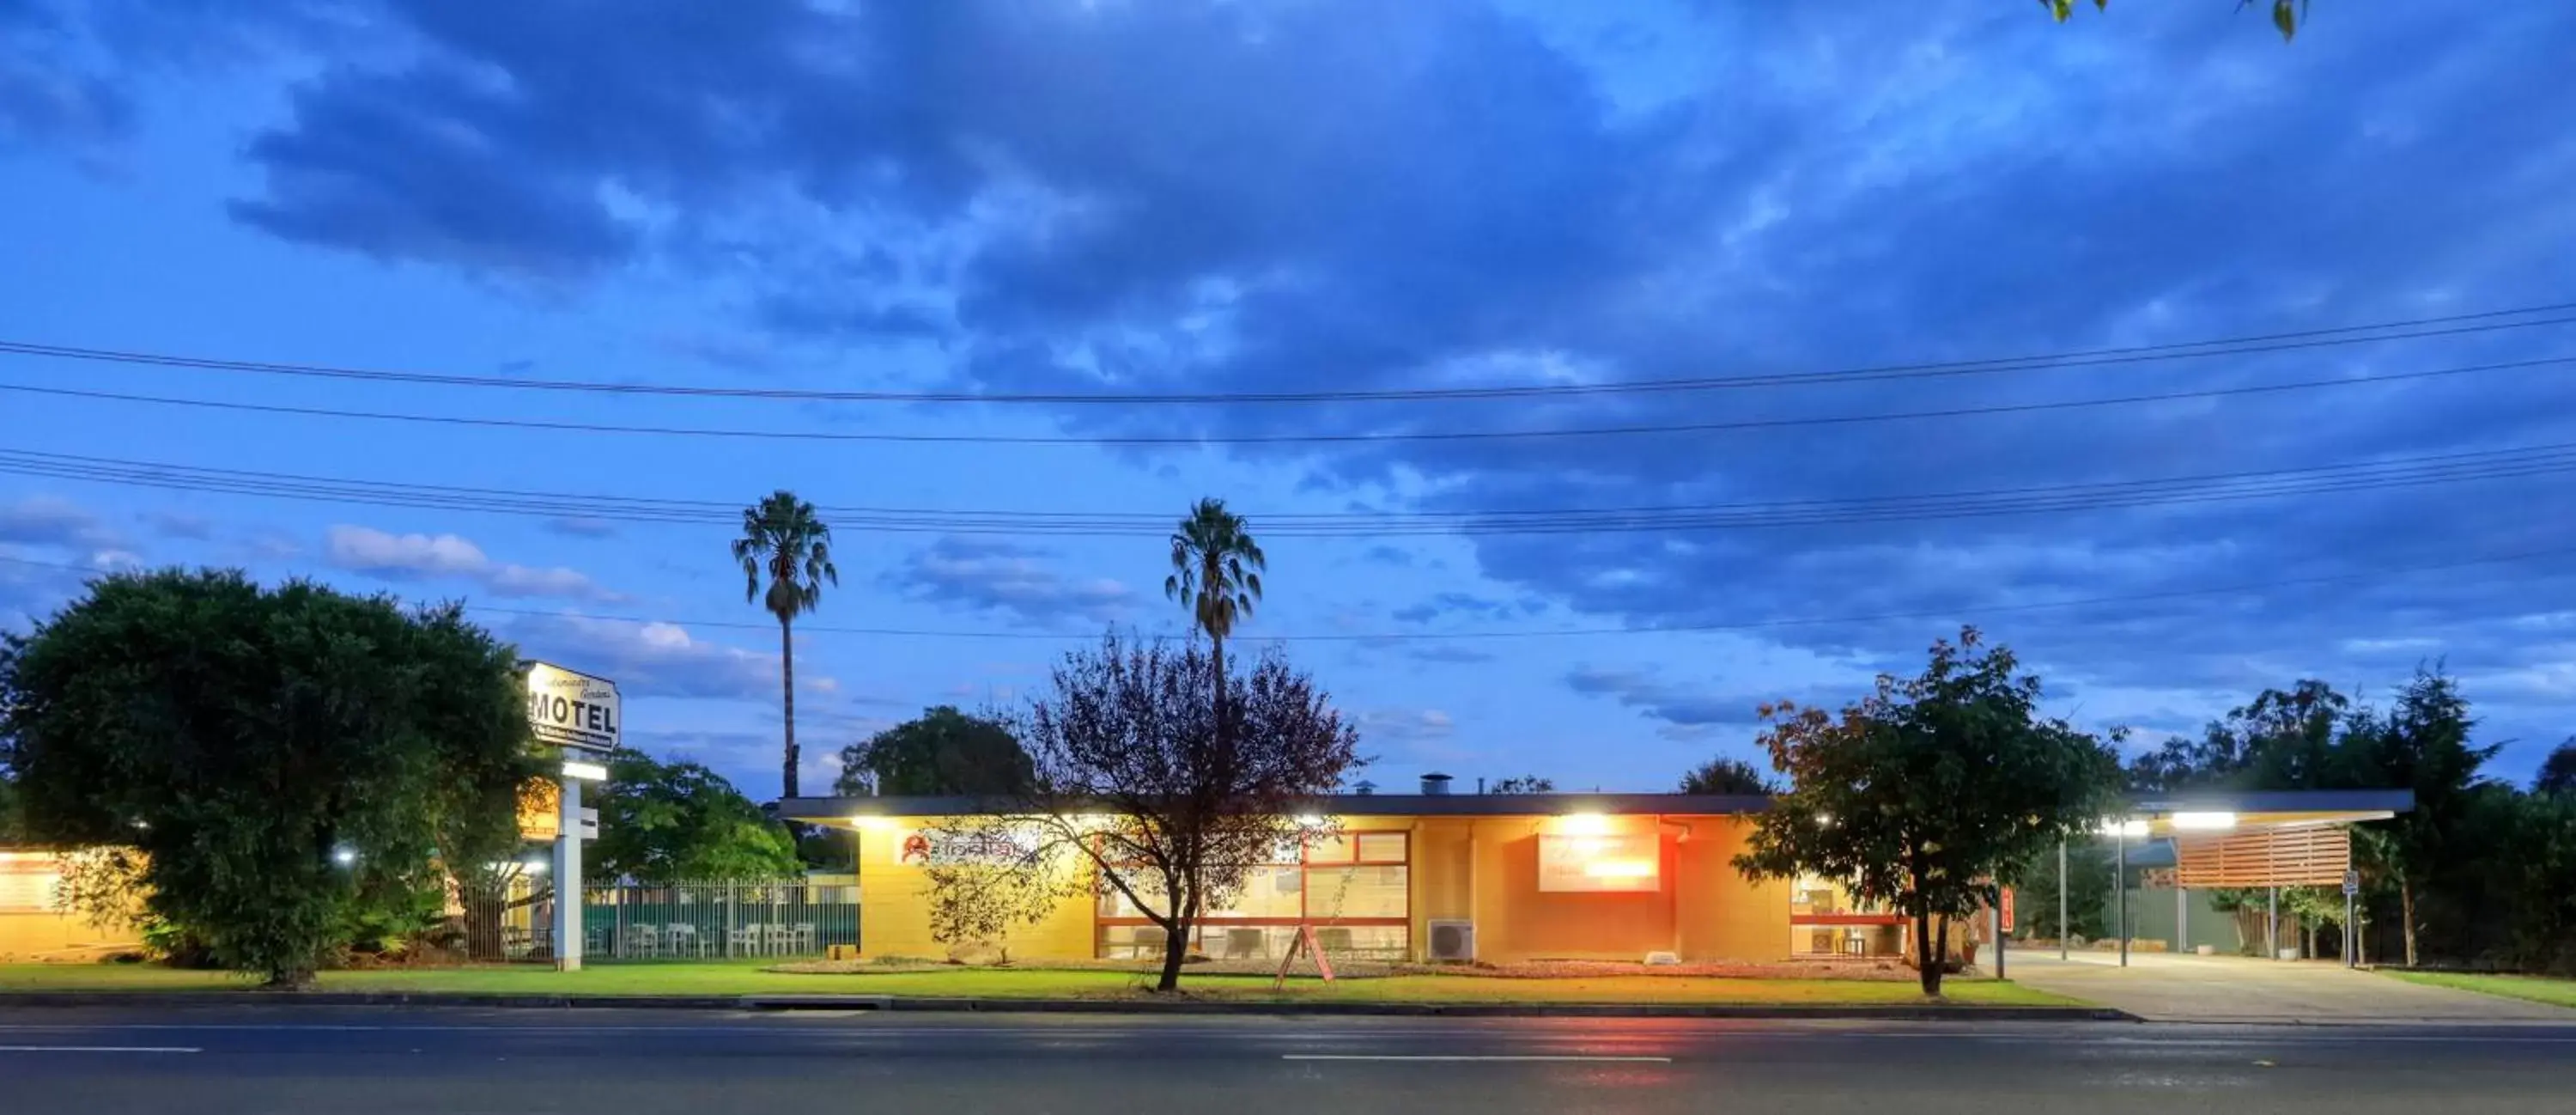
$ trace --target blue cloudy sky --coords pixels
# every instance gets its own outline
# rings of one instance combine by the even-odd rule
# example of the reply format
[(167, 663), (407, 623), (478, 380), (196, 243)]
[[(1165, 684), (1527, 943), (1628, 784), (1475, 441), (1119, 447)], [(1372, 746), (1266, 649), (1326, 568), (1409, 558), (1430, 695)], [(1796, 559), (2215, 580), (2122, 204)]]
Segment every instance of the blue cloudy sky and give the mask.
[[(2575, 310), (2200, 352), (1921, 374), (1924, 364), (2280, 335), (2576, 303), (2575, 7), (2320, 2), (2295, 45), (2228, 1), (2120, 3), (2059, 26), (2028, 0), (1861, 4), (1029, 0), (1025, 3), (0, 0), (0, 341), (447, 375), (784, 392), (770, 397), (515, 389), (0, 356), (1, 622), (23, 627), (76, 592), (82, 569), (203, 561), (420, 598), (463, 598), (530, 652), (622, 681), (633, 741), (775, 792), (777, 630), (743, 600), (725, 510), (782, 486), (838, 511), (841, 582), (797, 644), (809, 779), (828, 780), (831, 750), (930, 704), (1021, 700), (1057, 654), (1111, 624), (1168, 632), (1162, 525), (1204, 493), (1226, 496), (1268, 542), (1271, 593), (1246, 635), (1277, 636), (1359, 720), (1382, 783), (1424, 770), (1652, 790), (1713, 753), (1749, 755), (1758, 700), (1841, 700), (1963, 621), (1982, 625), (2046, 675), (2053, 712), (2158, 738), (2304, 675), (2381, 699), (2421, 660), (2447, 658), (2518, 778), (2576, 724), (2576, 526), (2562, 512), (2576, 421)], [(1326, 399), (1107, 405), (1034, 396), (1321, 393)], [(816, 400), (800, 390), (1018, 395), (1003, 403)], [(1084, 512), (1085, 531), (1038, 533), (1026, 515), (936, 518), (919, 512)], [(259, 406), (544, 424), (553, 428), (258, 411)], [(1487, 398), (1349, 396), (1487, 386), (1536, 388)], [(1724, 388), (1620, 392), (1600, 385), (1712, 377)], [(301, 487), (246, 473), (349, 481), (333, 500)], [(753, 439), (563, 425), (793, 433)], [(497, 489), (672, 503), (506, 498)]]

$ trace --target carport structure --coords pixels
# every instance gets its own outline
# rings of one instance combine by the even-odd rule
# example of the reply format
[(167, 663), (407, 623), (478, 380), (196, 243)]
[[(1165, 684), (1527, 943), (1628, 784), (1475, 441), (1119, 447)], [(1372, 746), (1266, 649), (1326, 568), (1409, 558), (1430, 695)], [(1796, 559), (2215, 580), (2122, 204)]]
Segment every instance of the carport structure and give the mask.
[[(2349, 908), (2358, 884), (2351, 857), (2350, 825), (2390, 819), (2415, 807), (2410, 790), (2364, 790), (2360, 791), (2204, 791), (2132, 797), (2121, 814), (2104, 822), (2100, 831), (2116, 845), (2119, 964), (2128, 966), (2132, 931), (2127, 882), (2128, 855), (2133, 846), (2166, 842), (2173, 848), (2177, 925), (2184, 923), (2190, 889), (2266, 889), (2272, 897), (2267, 919), (2267, 956), (2279, 956), (2277, 891), (2282, 887), (2319, 886), (2342, 887), (2348, 899), (2342, 953), (2348, 966), (2353, 962), (2357, 929)], [(2066, 925), (2066, 856), (2061, 843), (2058, 860), (2059, 926)], [(2060, 929), (2060, 955), (2065, 957), (2065, 933)]]

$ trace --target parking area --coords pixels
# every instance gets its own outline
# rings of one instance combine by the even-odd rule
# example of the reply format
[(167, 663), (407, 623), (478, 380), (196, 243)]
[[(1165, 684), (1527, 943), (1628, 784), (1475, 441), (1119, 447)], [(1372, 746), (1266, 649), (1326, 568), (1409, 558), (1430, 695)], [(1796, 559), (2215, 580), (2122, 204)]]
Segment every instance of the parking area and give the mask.
[(2252, 958), (2141, 953), (2132, 955), (2130, 966), (2121, 968), (2115, 955), (2081, 952), (2062, 962), (2054, 950), (2016, 952), (2007, 958), (2008, 977), (2029, 987), (2111, 1007), (2154, 1021), (2246, 1023), (2484, 1023), (2551, 1022), (2576, 1025), (2576, 1010), (2464, 991), (2418, 985), (2325, 962), (2270, 962)]

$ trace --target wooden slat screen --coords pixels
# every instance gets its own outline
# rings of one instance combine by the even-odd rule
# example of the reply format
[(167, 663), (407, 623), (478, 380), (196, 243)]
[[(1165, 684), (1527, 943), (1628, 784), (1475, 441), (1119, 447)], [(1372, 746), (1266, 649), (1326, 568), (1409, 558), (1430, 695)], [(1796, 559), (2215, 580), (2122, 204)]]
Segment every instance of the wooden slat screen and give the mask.
[(2348, 829), (2339, 825), (2178, 838), (2180, 884), (2194, 888), (2234, 888), (2268, 886), (2339, 886), (2350, 863), (2350, 839)]

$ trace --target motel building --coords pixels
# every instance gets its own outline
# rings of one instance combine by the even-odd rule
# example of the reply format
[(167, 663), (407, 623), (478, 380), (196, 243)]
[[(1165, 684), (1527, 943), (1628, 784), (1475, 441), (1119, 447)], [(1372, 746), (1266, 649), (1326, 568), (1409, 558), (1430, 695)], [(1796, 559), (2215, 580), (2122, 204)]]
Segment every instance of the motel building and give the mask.
[[(1447, 776), (1430, 775), (1417, 795), (1355, 794), (1318, 799), (1306, 812), (1331, 817), (1339, 835), (1255, 868), (1233, 907), (1202, 915), (1193, 948), (1215, 960), (1277, 959), (1304, 927), (1331, 955), (1428, 962), (1625, 961), (1776, 962), (1800, 958), (1901, 957), (1912, 949), (1902, 914), (1859, 906), (1833, 879), (1748, 881), (1733, 866), (1768, 798), (1672, 794), (1450, 795)], [(2176, 855), (2175, 888), (2338, 885), (2349, 868), (2348, 826), (2410, 810), (2411, 793), (2338, 791), (2199, 795), (2132, 802), (2125, 816), (2105, 822), (2103, 840), (2128, 849), (2166, 848)], [(957, 818), (1007, 814), (969, 798), (840, 797), (790, 799), (780, 809), (784, 818), (850, 831), (857, 845), (863, 956), (945, 958), (951, 948), (930, 938), (924, 866)], [(1159, 959), (1163, 932), (1112, 889), (1065, 901), (1034, 926), (1014, 927), (1006, 941), (1013, 959)]]

